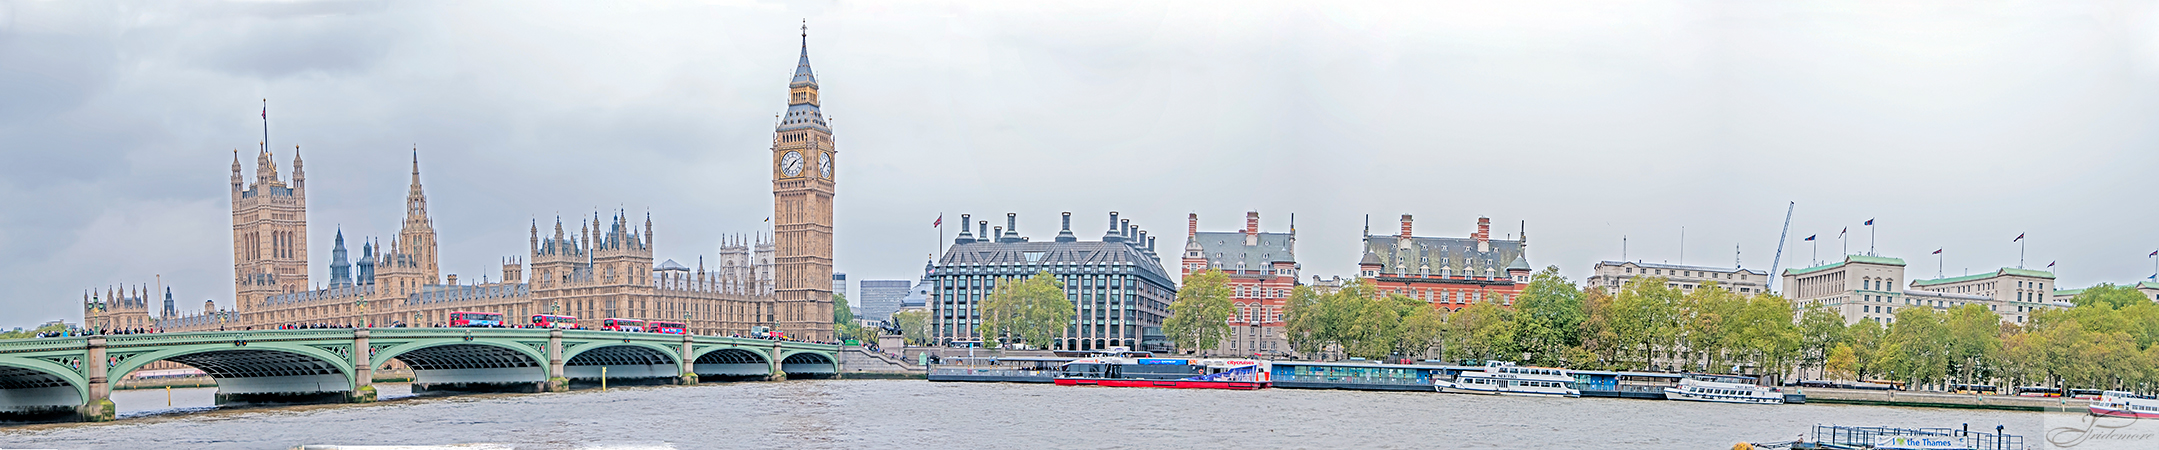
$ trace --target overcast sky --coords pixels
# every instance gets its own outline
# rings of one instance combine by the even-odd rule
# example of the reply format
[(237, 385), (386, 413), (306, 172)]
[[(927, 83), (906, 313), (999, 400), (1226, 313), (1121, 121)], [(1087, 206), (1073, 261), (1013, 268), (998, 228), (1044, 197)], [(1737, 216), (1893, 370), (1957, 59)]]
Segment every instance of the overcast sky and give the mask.
[(399, 225), (411, 150), (417, 146), (445, 273), (499, 278), (499, 259), (525, 253), (529, 224), (624, 210), (657, 222), (657, 257), (693, 264), (729, 233), (761, 232), (771, 211), (768, 145), (807, 19), (811, 55), (838, 138), (837, 268), (855, 279), (915, 279), (940, 238), (930, 222), (944, 214), (949, 239), (962, 212), (996, 221), (1017, 211), (1022, 234), (1045, 240), (1057, 232), (1057, 212), (1072, 211), (1081, 237), (1099, 238), (1113, 209), (1153, 232), (1174, 256), (1186, 212), (1200, 213), (1202, 230), (1239, 230), (1243, 211), (1260, 210), (1266, 231), (1284, 231), (1295, 213), (1301, 261), (1310, 275), (1351, 275), (1366, 215), (1379, 235), (1394, 232), (1400, 214), (1414, 214), (1419, 236), (1467, 236), (1482, 215), (1506, 238), (1526, 220), (1533, 266), (1557, 266), (1577, 281), (1598, 260), (1627, 259), (1769, 269), (1788, 202), (1797, 202), (1781, 266), (1834, 259), (1847, 226), (1855, 254), (1871, 244), (1862, 220), (1878, 219), (1878, 253), (1907, 259), (1910, 279), (2018, 265), (2017, 234), (2027, 234), (2026, 267), (2055, 266), (2063, 287), (2150, 277), (2159, 238), (2153, 195), (2159, 160), (2159, 10), (2150, 1), (1657, 1), (1175, 2), (693, 2), (0, 2), (0, 312), (0, 327), (79, 317), (84, 290), (164, 280), (186, 311), (232, 298), (228, 169), (236, 148), (250, 173), (262, 132), (258, 109), (269, 99), (270, 144), (285, 176), (296, 144), (306, 160), (313, 279), (326, 281), (332, 236), (389, 237)]

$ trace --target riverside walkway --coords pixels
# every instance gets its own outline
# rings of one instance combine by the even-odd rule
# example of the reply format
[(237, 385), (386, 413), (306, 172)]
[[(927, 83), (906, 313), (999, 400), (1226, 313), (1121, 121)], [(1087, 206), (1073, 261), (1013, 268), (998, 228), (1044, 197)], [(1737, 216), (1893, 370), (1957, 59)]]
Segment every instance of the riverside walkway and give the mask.
[(0, 413), (47, 413), (72, 411), (80, 421), (108, 421), (114, 418), (110, 382), (154, 361), (169, 360), (200, 369), (217, 381), (219, 404), (254, 402), (374, 402), (373, 373), (395, 358), (413, 369), (415, 387), (553, 392), (567, 390), (571, 380), (626, 379), (669, 379), (678, 383), (695, 383), (703, 379), (769, 380), (830, 377), (840, 373), (838, 345), (745, 338), (580, 330), (469, 328), (374, 328), (195, 332), (0, 340)]

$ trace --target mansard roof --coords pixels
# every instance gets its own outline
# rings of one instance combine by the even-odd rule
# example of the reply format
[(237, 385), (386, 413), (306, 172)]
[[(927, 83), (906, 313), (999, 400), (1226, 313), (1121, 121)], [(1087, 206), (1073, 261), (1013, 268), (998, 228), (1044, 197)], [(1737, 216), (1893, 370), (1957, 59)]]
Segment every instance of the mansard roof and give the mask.
[(1599, 265), (1606, 266), (1632, 265), (1638, 267), (1652, 269), (1730, 273), (1738, 273), (1743, 272), (1754, 274), (1767, 275), (1767, 271), (1741, 268), (1730, 268), (1673, 264), (1640, 262), (1636, 261), (1607, 261), (1599, 261)]
[(1277, 262), (1295, 263), (1293, 234), (1261, 232), (1257, 234), (1257, 244), (1246, 246), (1247, 236), (1243, 231), (1228, 232), (1195, 232), (1192, 239), (1200, 245), (1203, 257), (1209, 266), (1229, 270), (1266, 268)]
[(1382, 266), (1382, 273), (1422, 274), (1427, 265), (1434, 275), (1444, 270), (1503, 271), (1503, 267), (1519, 261), (1523, 267), (1528, 267), (1521, 240), (1490, 239), (1485, 249), (1480, 252), (1477, 238), (1410, 237), (1407, 246), (1402, 245), (1402, 237), (1391, 236), (1366, 236), (1365, 251), (1377, 259)]
[(1130, 264), (1137, 269), (1133, 273), (1152, 278), (1165, 285), (1174, 286), (1174, 281), (1164, 269), (1157, 257), (1147, 255), (1141, 247), (1127, 243), (1092, 241), (1071, 242), (1039, 241), (1023, 242), (979, 242), (953, 245), (937, 263), (943, 267), (967, 265), (1014, 265), (1018, 266), (1070, 264)]

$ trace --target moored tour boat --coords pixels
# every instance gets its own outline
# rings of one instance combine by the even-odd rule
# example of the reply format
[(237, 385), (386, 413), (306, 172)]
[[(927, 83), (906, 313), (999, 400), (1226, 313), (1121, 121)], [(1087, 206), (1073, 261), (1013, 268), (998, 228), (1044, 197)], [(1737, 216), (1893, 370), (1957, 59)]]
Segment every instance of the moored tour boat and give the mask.
[(1666, 399), (1673, 400), (1753, 404), (1783, 404), (1787, 397), (1780, 387), (1754, 385), (1752, 377), (1700, 374), (1689, 374), (1676, 386), (1664, 388)]
[(1249, 390), (1266, 388), (1270, 382), (1269, 362), (1259, 360), (1188, 359), (1099, 357), (1075, 360), (1063, 365), (1055, 380), (1056, 385), (1067, 386), (1145, 387)]
[(2159, 418), (2159, 400), (2123, 391), (2104, 391), (2098, 400), (2094, 400), (2088, 406), (2090, 414), (2097, 416), (2122, 417), (2129, 418)]
[(1580, 391), (1574, 387), (1575, 379), (1568, 370), (1557, 368), (1518, 366), (1509, 362), (1492, 361), (1486, 364), (1481, 371), (1463, 371), (1455, 375), (1453, 380), (1439, 380), (1434, 382), (1437, 392), (1500, 395), (1580, 397)]

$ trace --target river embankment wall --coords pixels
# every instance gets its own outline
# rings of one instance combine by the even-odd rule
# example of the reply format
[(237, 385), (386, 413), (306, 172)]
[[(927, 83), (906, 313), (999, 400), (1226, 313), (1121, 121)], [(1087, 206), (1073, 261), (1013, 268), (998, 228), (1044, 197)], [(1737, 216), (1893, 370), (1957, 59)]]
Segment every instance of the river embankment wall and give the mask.
[(2063, 412), (2087, 412), (2089, 401), (2084, 399), (1922, 392), (1817, 388), (1804, 388), (1807, 403), (1826, 403), (1918, 407)]

